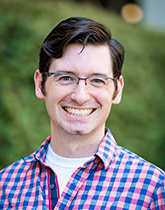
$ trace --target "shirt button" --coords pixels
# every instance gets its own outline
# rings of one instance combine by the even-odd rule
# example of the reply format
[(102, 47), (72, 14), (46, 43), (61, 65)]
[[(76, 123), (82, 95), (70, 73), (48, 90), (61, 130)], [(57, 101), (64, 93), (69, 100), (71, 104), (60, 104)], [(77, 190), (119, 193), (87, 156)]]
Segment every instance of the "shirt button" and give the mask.
[(54, 184), (50, 184), (49, 188), (51, 189), (51, 190), (55, 188), (55, 185)]

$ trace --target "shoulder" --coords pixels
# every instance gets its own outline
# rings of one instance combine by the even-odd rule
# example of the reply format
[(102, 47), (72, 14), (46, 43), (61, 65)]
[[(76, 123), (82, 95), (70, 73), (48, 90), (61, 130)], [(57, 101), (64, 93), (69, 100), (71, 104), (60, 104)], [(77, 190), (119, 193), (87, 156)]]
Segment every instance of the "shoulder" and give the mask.
[(11, 164), (0, 171), (0, 182), (1, 184), (9, 181), (13, 179), (11, 178), (14, 177), (16, 178), (17, 176), (21, 176), (21, 174), (26, 174), (27, 170), (29, 170), (29, 169), (31, 165), (32, 164), (33, 164), (35, 160), (34, 159), (34, 155), (31, 155), (27, 157), (26, 158), (22, 157), (23, 158)]
[(165, 188), (165, 173), (163, 170), (151, 163), (134, 153), (126, 149), (119, 146), (118, 147), (116, 157), (115, 156), (114, 168), (117, 171), (115, 175), (125, 187), (127, 187), (135, 192), (140, 196), (148, 200), (149, 198), (149, 202), (151, 206), (164, 206)]
[[(154, 178), (156, 181), (157, 179), (161, 182), (165, 180), (165, 171), (164, 171), (158, 167), (151, 163), (146, 160), (138, 155), (127, 149), (117, 145), (117, 144), (113, 136), (110, 131), (110, 130), (106, 129), (108, 130), (107, 134), (108, 134), (106, 144), (107, 145), (109, 146), (108, 155), (110, 157), (111, 161), (109, 161), (109, 169), (119, 172), (117, 174), (121, 175), (124, 174), (128, 175), (128, 174), (133, 177), (134, 176), (138, 177), (139, 176), (146, 177), (149, 179)], [(112, 156), (112, 152), (113, 154), (113, 159)], [(112, 150), (113, 148), (113, 152)]]
[[(31, 183), (35, 183), (34, 176), (37, 172), (39, 168), (39, 165), (35, 159), (36, 158), (32, 158), (32, 156), (30, 156), (26, 158), (22, 158), (21, 160), (17, 161), (10, 165), (0, 171), (0, 210), (4, 203), (7, 202), (13, 199), (16, 194), (21, 196), (21, 194), (26, 191), (23, 190), (29, 189), (29, 187)], [(17, 193), (15, 194), (16, 191)]]
[(30, 168), (32, 169), (36, 168), (31, 166), (35, 165), (34, 163), (40, 162), (43, 163), (45, 158), (48, 145), (50, 141), (50, 136), (45, 139), (45, 140), (41, 145), (39, 149), (30, 155), (26, 157), (21, 157), (23, 158), (19, 160), (8, 166), (0, 171), (0, 179), (1, 183), (5, 180), (11, 180), (12, 175), (13, 177), (20, 176), (26, 174), (27, 170), (28, 172)]
[(121, 165), (121, 166), (125, 168), (125, 171), (128, 171), (130, 174), (133, 173), (139, 178), (143, 179), (143, 181), (145, 180), (148, 184), (154, 182), (160, 183), (156, 186), (159, 187), (159, 184), (163, 184), (163, 183), (165, 180), (165, 171), (164, 171), (158, 167), (151, 163), (134, 153), (122, 147), (118, 147), (118, 159)]

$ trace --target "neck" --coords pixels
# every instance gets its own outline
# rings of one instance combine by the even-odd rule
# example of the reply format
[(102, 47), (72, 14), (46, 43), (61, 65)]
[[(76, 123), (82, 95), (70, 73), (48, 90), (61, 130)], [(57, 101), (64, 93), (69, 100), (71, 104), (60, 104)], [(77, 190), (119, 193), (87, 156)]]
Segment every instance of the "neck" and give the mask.
[(105, 126), (101, 129), (100, 127), (100, 131), (98, 128), (97, 132), (96, 132), (89, 134), (84, 135), (80, 134), (71, 134), (64, 132), (60, 132), (58, 128), (57, 132), (56, 129), (52, 129), (51, 132), (51, 141), (50, 143), (51, 147), (56, 154), (63, 157), (74, 158), (81, 158), (86, 157), (93, 156), (97, 150), (105, 134), (104, 135), (105, 130)]

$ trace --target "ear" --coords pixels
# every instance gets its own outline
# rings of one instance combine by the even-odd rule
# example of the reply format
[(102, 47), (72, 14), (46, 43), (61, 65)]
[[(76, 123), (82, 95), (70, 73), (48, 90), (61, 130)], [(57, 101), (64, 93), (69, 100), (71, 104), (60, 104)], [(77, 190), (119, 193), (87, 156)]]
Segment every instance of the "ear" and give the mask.
[(35, 72), (34, 77), (35, 87), (35, 91), (36, 97), (40, 99), (44, 99), (45, 97), (45, 96), (42, 92), (42, 87), (41, 89), (42, 85), (42, 75), (39, 70), (38, 68)]
[(123, 76), (119, 76), (121, 77), (117, 80), (117, 87), (118, 87), (117, 91), (115, 91), (112, 102), (114, 104), (119, 104), (121, 100), (122, 96), (123, 89), (124, 85), (124, 81)]

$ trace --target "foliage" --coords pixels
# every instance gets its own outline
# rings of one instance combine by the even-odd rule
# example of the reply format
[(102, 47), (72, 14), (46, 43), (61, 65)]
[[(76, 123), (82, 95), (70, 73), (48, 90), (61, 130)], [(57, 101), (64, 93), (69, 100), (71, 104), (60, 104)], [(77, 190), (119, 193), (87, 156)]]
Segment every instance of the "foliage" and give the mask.
[(112, 35), (124, 45), (126, 52), (126, 58), (123, 73), (125, 80), (125, 86), (123, 95), (123, 99), (120, 105), (114, 105), (106, 124), (111, 130), (119, 144), (129, 149), (164, 169), (165, 150), (164, 141), (165, 136), (164, 121), (165, 110), (164, 89), (164, 81), (165, 73), (164, 69), (165, 63), (165, 49), (162, 44), (165, 43), (165, 34), (150, 28), (146, 28), (144, 24), (134, 25), (130, 25), (126, 23), (116, 14), (87, 3), (80, 5), (71, 1), (54, 1), (30, 0), (26, 1), (18, 0), (1, 0), (0, 11), (0, 59), (0, 70), (1, 74), (0, 81), (1, 94), (0, 107), (0, 168), (4, 167), (14, 161), (21, 158), (22, 154), (26, 156), (38, 148), (41, 143), (49, 133), (49, 119), (45, 110), (44, 102), (36, 98), (34, 92), (33, 76), (34, 72), (38, 67), (38, 55), (42, 41), (50, 30), (60, 21), (71, 16), (82, 16), (91, 18), (108, 26), (112, 30)]

